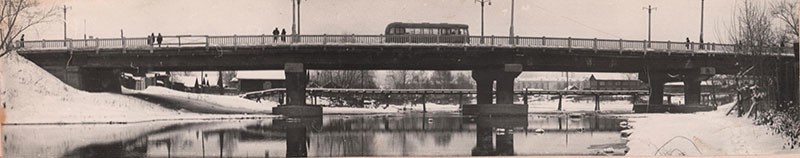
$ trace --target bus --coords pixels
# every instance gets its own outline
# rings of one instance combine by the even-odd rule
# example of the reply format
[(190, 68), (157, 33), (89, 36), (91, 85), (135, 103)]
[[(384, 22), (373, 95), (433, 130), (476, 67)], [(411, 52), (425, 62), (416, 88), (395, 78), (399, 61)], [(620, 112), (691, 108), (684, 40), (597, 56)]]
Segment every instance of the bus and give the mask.
[(386, 36), (385, 42), (390, 43), (469, 43), (469, 36), (468, 25), (462, 24), (434, 23), (409, 23), (395, 22), (387, 25), (385, 32)]

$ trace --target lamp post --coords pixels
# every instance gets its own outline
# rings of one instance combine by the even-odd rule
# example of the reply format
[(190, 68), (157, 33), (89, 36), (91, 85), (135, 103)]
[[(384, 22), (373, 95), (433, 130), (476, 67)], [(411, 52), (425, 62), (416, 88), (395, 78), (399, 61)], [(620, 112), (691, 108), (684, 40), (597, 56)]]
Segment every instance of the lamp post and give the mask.
[(293, 6), (292, 7), (292, 13), (293, 11), (292, 17), (293, 15), (292, 20), (292, 25), (291, 32), (292, 30), (292, 35), (295, 35), (297, 31), (296, 28), (296, 5), (294, 1), (295, 1), (297, 0), (292, 0), (292, 2), (291, 2)]
[(65, 4), (63, 7), (63, 15), (64, 33), (63, 31), (64, 37), (64, 46), (67, 46), (67, 9), (72, 7), (67, 7)]
[(300, 21), (301, 14), (300, 16), (301, 8), (300, 10), (301, 6), (300, 4), (301, 0), (297, 0), (297, 34), (299, 35), (301, 31), (300, 27), (301, 23), (300, 25), (301, 19)]
[(487, 2), (489, 6), (490, 4), (491, 6), (491, 1), (489, 0), (475, 0), (475, 2), (477, 2), (481, 4), (481, 34), (480, 43), (483, 44), (484, 42), (484, 7)]
[(704, 7), (704, 0), (701, 0), (701, 12), (700, 34), (699, 40), (700, 42), (700, 49), (704, 49), (705, 48), (704, 44), (703, 35), (703, 29)]
[(649, 4), (647, 8), (643, 7), (643, 9), (648, 11), (648, 34), (647, 47), (650, 48), (651, 46), (651, 19), (652, 11), (658, 9), (656, 8), (655, 8), (650, 5)]
[(516, 44), (516, 42), (514, 38), (514, 8), (515, 0), (512, 0), (511, 7), (511, 19), (510, 23), (509, 38), (509, 44)]

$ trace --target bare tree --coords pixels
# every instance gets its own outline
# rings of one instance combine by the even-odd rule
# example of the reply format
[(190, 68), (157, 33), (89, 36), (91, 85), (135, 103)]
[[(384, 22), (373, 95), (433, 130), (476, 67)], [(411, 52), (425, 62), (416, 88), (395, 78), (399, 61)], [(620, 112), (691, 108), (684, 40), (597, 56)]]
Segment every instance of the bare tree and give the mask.
[(13, 49), (13, 42), (22, 32), (35, 25), (46, 22), (57, 13), (55, 8), (45, 9), (47, 10), (41, 10), (38, 8), (40, 4), (37, 0), (1, 0), (0, 5), (0, 49), (2, 49), (2, 53), (0, 56), (4, 56)]
[[(745, 0), (741, 6), (737, 9), (736, 14), (737, 12), (736, 20), (729, 31), (729, 35), (731, 42), (748, 47), (763, 47), (775, 44), (777, 36), (773, 28), (769, 10), (764, 6), (763, 2), (757, 1)], [(762, 52), (758, 50), (750, 50), (756, 52)]]
[[(797, 9), (798, 2), (795, 0), (783, 0), (781, 1), (776, 1), (771, 4), (771, 13), (774, 17), (779, 19), (783, 23), (784, 27), (784, 35), (786, 35), (793, 40), (797, 41), (798, 37), (798, 18)], [(780, 41), (783, 42), (789, 42), (787, 41)], [(789, 40), (788, 38), (783, 40)]]

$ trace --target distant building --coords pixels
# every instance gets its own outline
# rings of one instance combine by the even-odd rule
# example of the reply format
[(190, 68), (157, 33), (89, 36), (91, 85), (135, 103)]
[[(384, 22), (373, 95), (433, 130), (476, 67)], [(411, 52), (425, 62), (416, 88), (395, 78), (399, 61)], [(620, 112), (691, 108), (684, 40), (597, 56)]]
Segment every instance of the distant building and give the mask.
[(646, 90), (648, 89), (647, 85), (643, 82), (638, 80), (620, 79), (597, 79), (593, 74), (588, 80), (588, 86), (583, 89), (590, 90)]
[(236, 76), (231, 81), (231, 85), (236, 88), (240, 92), (246, 92), (257, 91), (276, 88), (285, 88), (285, 75), (283, 71), (237, 71)]

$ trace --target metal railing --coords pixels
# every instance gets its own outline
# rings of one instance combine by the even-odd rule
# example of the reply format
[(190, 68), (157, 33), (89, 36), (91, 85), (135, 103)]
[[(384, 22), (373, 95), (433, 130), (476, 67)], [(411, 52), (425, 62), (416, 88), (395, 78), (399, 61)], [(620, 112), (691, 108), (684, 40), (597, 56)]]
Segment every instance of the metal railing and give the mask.
[[(793, 56), (792, 47), (766, 47), (740, 46), (729, 44), (658, 41), (613, 39), (541, 37), (477, 36), (431, 35), (331, 35), (324, 34), (322, 35), (299, 35), (295, 36), (289, 35), (284, 36), (264, 35), (243, 35), (223, 36), (193, 35), (163, 36), (163, 40), (160, 45), (156, 42), (149, 44), (146, 37), (122, 38), (105, 38), (81, 39), (24, 41), (24, 45), (20, 45), (18, 40), (18, 49), (34, 51), (40, 49), (58, 49), (79, 50), (88, 49), (92, 50), (99, 49), (148, 49), (193, 47), (235, 47), (290, 45), (416, 45), (422, 46), (427, 45), (466, 47), (537, 47), (552, 48), (583, 49), (610, 51), (651, 51), (683, 53), (727, 53), (773, 55), (784, 55)], [(482, 37), (485, 43), (480, 42)]]

